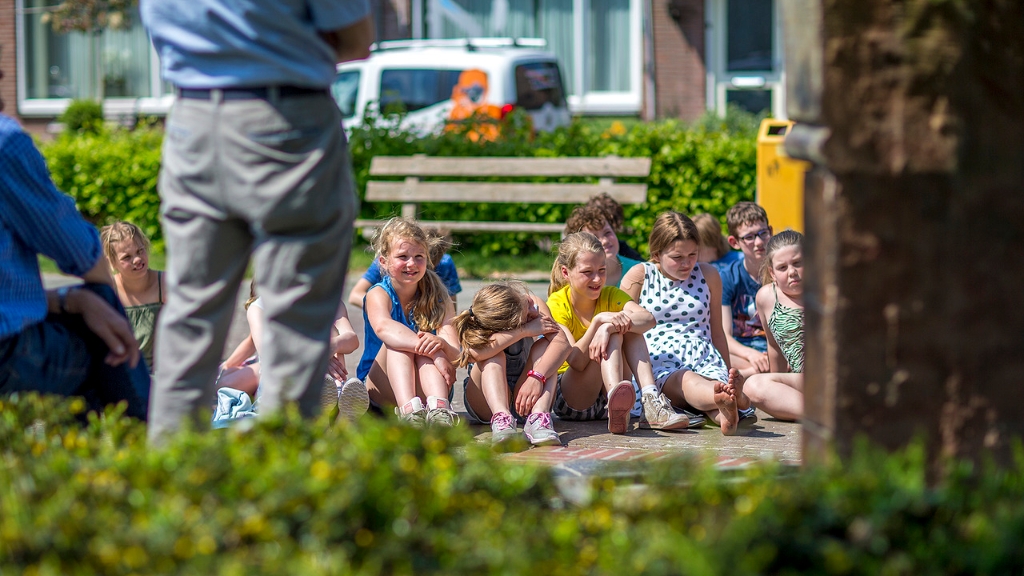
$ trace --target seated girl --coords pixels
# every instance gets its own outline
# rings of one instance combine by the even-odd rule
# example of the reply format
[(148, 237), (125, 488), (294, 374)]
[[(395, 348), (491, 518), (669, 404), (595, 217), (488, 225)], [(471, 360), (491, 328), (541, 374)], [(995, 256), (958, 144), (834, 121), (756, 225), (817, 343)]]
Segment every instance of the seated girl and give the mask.
[(101, 228), (101, 239), (105, 255), (114, 273), (113, 277), (118, 295), (131, 325), (142, 355), (151, 374), (154, 370), (153, 357), (156, 323), (164, 302), (165, 283), (162, 272), (151, 269), (149, 265), (150, 241), (138, 226), (123, 220)]
[(373, 242), (379, 264), (385, 275), (382, 281), (369, 289), (365, 297), (363, 309), (365, 332), (364, 351), (356, 375), (367, 384), (371, 402), (377, 405), (396, 405), (395, 412), (403, 420), (415, 426), (431, 425), (454, 426), (460, 419), (450, 407), (456, 368), (451, 364), (459, 356), (458, 337), (451, 324), (455, 308), (445, 286), (429, 265), (430, 240), (419, 224), (404, 218), (393, 218), (378, 230)]
[(718, 424), (725, 435), (736, 434), (742, 414), (748, 416), (747, 423), (755, 421), (749, 401), (743, 391), (743, 379), (736, 370), (730, 370), (726, 361), (727, 345), (720, 317), (721, 279), (712, 265), (698, 263), (698, 232), (693, 222), (683, 214), (667, 212), (657, 217), (649, 239), (651, 262), (642, 263), (629, 271), (623, 281), (624, 290), (653, 315), (658, 325), (644, 334), (653, 367), (654, 382), (641, 388), (644, 419), (660, 418), (665, 411), (690, 406), (705, 413)]
[(487, 285), (477, 292), (469, 309), (458, 315), (453, 321), (462, 349), (457, 366), (469, 366), (469, 373), (464, 382), (464, 400), (471, 420), (478, 423), (490, 422), (492, 430), (492, 443), (498, 443), (517, 436), (517, 422), (524, 424), (524, 432), (532, 445), (560, 445), (558, 434), (554, 431), (550, 412), (553, 404), (557, 371), (569, 353), (569, 343), (559, 324), (553, 320), (545, 303), (529, 291), (522, 282), (507, 281)]
[[(342, 303), (337, 311), (336, 320), (331, 330), (330, 353), (325, 385), (333, 387), (341, 416), (351, 419), (366, 412), (368, 405), (368, 397), (365, 385), (355, 377), (350, 378), (344, 356), (353, 352), (359, 347), (358, 338), (349, 320), (346, 306)], [(258, 396), (260, 369), (259, 355), (262, 348), (264, 322), (262, 302), (256, 294), (255, 279), (250, 284), (250, 296), (244, 305), (250, 333), (221, 365), (221, 372), (217, 382), (217, 388), (225, 387), (241, 390), (254, 397)]]
[(802, 255), (803, 235), (791, 230), (786, 230), (772, 237), (767, 246), (762, 271), (763, 286), (757, 293), (755, 302), (760, 316), (765, 321), (770, 372), (756, 374), (747, 379), (744, 389), (754, 406), (777, 418), (785, 420), (798, 420), (803, 414), (804, 311), (802, 295), (803, 290), (802, 277), (803, 268)]
[(620, 246), (618, 238), (607, 218), (603, 209), (597, 205), (590, 204), (576, 207), (566, 222), (565, 233), (567, 235), (579, 232), (587, 232), (597, 237), (606, 256), (606, 285), (619, 287), (624, 273), (640, 262), (624, 256), (620, 253)]
[[(654, 385), (651, 360), (642, 334), (655, 325), (654, 316), (631, 300), (628, 294), (614, 286), (606, 286), (606, 253), (600, 241), (587, 231), (567, 235), (559, 246), (558, 255), (553, 266), (547, 304), (554, 320), (561, 324), (572, 347), (564, 364), (559, 368), (554, 407), (555, 414), (563, 420), (594, 420), (607, 418), (609, 433), (626, 434), (635, 398), (630, 376), (634, 374), (641, 386), (648, 388)], [(688, 420), (683, 414), (648, 424), (663, 429), (687, 428)]]

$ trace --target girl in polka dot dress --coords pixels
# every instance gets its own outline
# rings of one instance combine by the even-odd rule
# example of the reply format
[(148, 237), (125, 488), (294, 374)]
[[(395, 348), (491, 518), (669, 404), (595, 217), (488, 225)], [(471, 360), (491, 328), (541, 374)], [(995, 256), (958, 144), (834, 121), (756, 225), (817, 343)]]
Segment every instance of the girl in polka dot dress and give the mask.
[(699, 239), (697, 228), (690, 218), (675, 212), (666, 212), (657, 218), (649, 240), (651, 260), (633, 267), (623, 280), (622, 288), (637, 302), (654, 315), (657, 325), (644, 334), (651, 357), (655, 383), (640, 390), (645, 415), (655, 405), (670, 402), (674, 408), (692, 407), (705, 413), (720, 426), (723, 434), (731, 435), (738, 431), (742, 414), (745, 426), (755, 420), (749, 400), (743, 392), (743, 379), (736, 370), (729, 370), (727, 346), (720, 316), (721, 280), (713, 265), (698, 263)]

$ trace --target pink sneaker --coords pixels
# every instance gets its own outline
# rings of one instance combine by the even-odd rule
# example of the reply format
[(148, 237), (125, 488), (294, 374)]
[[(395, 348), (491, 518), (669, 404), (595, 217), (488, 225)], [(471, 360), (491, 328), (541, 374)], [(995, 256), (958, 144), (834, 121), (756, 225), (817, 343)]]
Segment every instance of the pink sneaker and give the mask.
[(528, 418), (524, 427), (524, 432), (531, 443), (536, 446), (561, 445), (561, 442), (557, 432), (553, 428), (551, 414), (547, 412), (531, 414)]

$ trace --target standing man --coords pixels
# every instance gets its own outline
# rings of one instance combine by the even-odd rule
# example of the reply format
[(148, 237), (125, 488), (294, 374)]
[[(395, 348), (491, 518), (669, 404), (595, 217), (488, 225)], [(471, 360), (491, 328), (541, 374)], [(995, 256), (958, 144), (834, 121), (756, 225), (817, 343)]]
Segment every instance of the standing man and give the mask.
[[(150, 381), (145, 363), (140, 361), (139, 349), (116, 293), (96, 229), (79, 215), (71, 198), (55, 189), (43, 158), (25, 131), (11, 118), (0, 113), (0, 395), (29, 391), (68, 396), (84, 396), (90, 409), (99, 410), (109, 404), (126, 401), (126, 414), (145, 421)], [(85, 284), (48, 291), (43, 290), (38, 263), (39, 253), (51, 257), (64, 272), (84, 279)]]
[(314, 415), (319, 409), (320, 385), (327, 368), (329, 334), (342, 294), (357, 205), (347, 145), (338, 108), (329, 93), (337, 62), (368, 57), (373, 31), (366, 0), (142, 0), (140, 13), (160, 57), (164, 78), (175, 86), (177, 99), (167, 120), (160, 188), (167, 253), (168, 299), (158, 325), (157, 356), (149, 434), (152, 441), (178, 428), (182, 420), (213, 404), (215, 379), (239, 287), (251, 255), (254, 259), (258, 290), (264, 304), (266, 330), (261, 361), (262, 411), (274, 411), (287, 402), (296, 402), (304, 415)]

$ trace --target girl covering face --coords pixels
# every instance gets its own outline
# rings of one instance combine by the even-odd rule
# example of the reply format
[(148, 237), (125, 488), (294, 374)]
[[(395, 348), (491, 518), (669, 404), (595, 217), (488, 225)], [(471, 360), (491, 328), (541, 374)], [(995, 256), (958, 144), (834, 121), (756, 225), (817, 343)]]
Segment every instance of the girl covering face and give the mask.
[(698, 262), (699, 238), (696, 227), (690, 219), (676, 212), (666, 212), (657, 217), (649, 242), (652, 260), (630, 270), (623, 282), (626, 291), (654, 316), (658, 326), (644, 335), (651, 354), (655, 384), (641, 391), (642, 421), (658, 422), (673, 414), (676, 409), (695, 408), (719, 424), (723, 435), (736, 434), (742, 420), (752, 423), (757, 420), (743, 391), (743, 381), (738, 372), (730, 369), (727, 363), (727, 345), (720, 317), (721, 280), (712, 265)]
[(520, 282), (509, 281), (491, 284), (478, 291), (470, 308), (456, 317), (453, 323), (459, 335), (462, 351), (457, 364), (470, 367), (464, 386), (466, 407), (472, 419), (481, 423), (490, 421), (492, 429), (492, 442), (498, 443), (517, 436), (516, 423), (521, 422), (528, 440), (535, 445), (561, 444), (553, 427), (550, 413), (554, 398), (557, 371), (569, 352), (569, 343), (560, 326), (551, 317), (547, 305)]
[(770, 372), (756, 375), (748, 379), (748, 393), (754, 405), (777, 418), (796, 421), (803, 415), (803, 393), (804, 329), (802, 235), (792, 230), (786, 230), (772, 237), (767, 245), (762, 270), (763, 287), (756, 294), (756, 304), (759, 316), (765, 321)]
[(605, 286), (606, 268), (604, 248), (596, 237), (584, 231), (567, 236), (559, 247), (558, 256), (553, 266), (547, 304), (554, 319), (560, 324), (572, 347), (565, 362), (559, 370), (554, 407), (555, 414), (565, 420), (590, 420), (607, 418), (610, 433), (624, 434), (629, 428), (630, 411), (636, 398), (630, 379), (633, 374), (642, 385), (653, 385), (650, 359), (642, 334), (654, 325), (653, 316), (630, 299), (628, 294), (613, 286)]
[(456, 425), (460, 419), (449, 406), (456, 371), (452, 363), (459, 355), (457, 336), (451, 323), (455, 310), (445, 286), (429, 265), (430, 239), (415, 221), (394, 217), (378, 230), (374, 242), (379, 264), (385, 275), (382, 281), (367, 291), (364, 304), (365, 348), (356, 376), (366, 383), (371, 401), (378, 405), (397, 405), (395, 412), (401, 419), (414, 425)]

